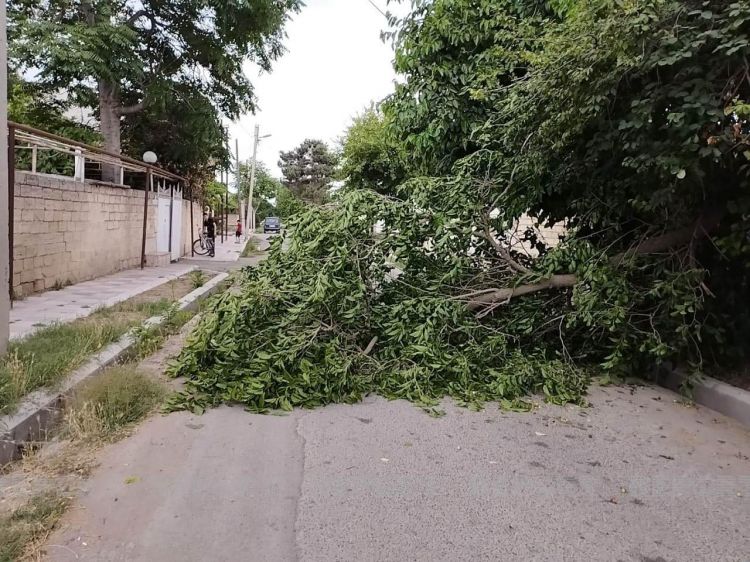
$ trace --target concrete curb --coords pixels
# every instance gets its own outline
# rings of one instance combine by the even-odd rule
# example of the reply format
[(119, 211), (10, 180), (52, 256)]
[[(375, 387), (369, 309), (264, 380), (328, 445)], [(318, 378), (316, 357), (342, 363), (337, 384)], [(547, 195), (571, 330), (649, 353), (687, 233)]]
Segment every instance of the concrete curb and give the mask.
[[(703, 376), (692, 384), (693, 393), (692, 398), (696, 403), (711, 409), (726, 416), (734, 419), (750, 428), (750, 392), (707, 376)], [(660, 385), (673, 390), (678, 391), (685, 381), (687, 377), (684, 373), (674, 369), (664, 369), (657, 375), (657, 381)]]
[[(90, 359), (66, 378), (59, 389), (53, 391), (44, 389), (33, 392), (22, 402), (13, 414), (0, 416), (0, 466), (20, 457), (26, 444), (45, 440), (50, 430), (59, 419), (66, 399), (84, 381), (101, 373), (109, 366), (121, 360), (134, 346), (136, 341), (129, 333), (119, 340), (111, 344)], [(229, 273), (220, 273), (205, 284), (182, 298), (178, 302), (178, 310), (196, 310), (201, 300), (213, 294), (219, 289), (222, 282), (229, 277)], [(160, 325), (164, 320), (163, 316), (148, 318), (143, 325), (149, 327)]]

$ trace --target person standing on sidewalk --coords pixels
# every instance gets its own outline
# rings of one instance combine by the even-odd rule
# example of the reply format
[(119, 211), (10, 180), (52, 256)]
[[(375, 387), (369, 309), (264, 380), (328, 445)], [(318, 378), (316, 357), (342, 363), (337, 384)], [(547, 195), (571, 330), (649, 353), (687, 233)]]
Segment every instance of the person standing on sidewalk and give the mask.
[(238, 218), (236, 228), (236, 233), (235, 231), (236, 237), (236, 243), (241, 243), (242, 227), (241, 219)]
[(213, 215), (210, 213), (204, 221), (204, 228), (206, 235), (208, 245), (209, 249), (209, 257), (215, 257), (215, 236), (216, 224)]

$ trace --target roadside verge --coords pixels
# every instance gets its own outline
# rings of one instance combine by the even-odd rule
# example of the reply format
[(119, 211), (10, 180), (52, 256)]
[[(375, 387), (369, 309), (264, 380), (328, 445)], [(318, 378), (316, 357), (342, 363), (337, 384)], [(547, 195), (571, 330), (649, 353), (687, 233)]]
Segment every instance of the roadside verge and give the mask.
[[(59, 419), (66, 399), (82, 382), (101, 373), (109, 366), (119, 361), (135, 348), (137, 341), (130, 332), (92, 357), (88, 361), (66, 378), (60, 387), (54, 390), (44, 389), (33, 392), (24, 399), (13, 414), (0, 416), (0, 466), (19, 458), (27, 444), (45, 440), (49, 431)], [(221, 273), (202, 286), (183, 297), (178, 302), (177, 309), (183, 311), (196, 310), (201, 300), (218, 291), (223, 281), (228, 277), (228, 273)], [(156, 316), (144, 321), (143, 328), (149, 328), (161, 325), (165, 320), (166, 316)]]

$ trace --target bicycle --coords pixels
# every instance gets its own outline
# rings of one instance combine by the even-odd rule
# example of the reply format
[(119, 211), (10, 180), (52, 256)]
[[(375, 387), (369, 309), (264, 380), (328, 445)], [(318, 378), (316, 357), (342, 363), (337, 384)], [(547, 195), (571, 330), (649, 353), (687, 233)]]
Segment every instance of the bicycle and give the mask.
[(205, 233), (201, 233), (198, 239), (193, 242), (193, 250), (194, 254), (202, 256), (209, 255), (212, 251), (214, 246), (212, 241)]

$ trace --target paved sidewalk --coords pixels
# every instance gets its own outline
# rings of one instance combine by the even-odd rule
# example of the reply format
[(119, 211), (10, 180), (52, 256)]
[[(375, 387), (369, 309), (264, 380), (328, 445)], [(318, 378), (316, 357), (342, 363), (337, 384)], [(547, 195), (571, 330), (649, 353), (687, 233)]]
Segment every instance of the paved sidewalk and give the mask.
[(156, 287), (168, 281), (179, 277), (198, 267), (194, 264), (184, 263), (175, 263), (167, 266), (128, 270), (70, 286), (58, 291), (49, 291), (15, 302), (10, 314), (10, 340), (20, 339), (31, 334), (41, 327), (54, 323), (63, 323), (87, 316), (98, 308), (111, 306)]
[(245, 246), (245, 242), (235, 243), (235, 238), (233, 234), (232, 236), (228, 237), (222, 244), (220, 236), (215, 239), (215, 257), (203, 256), (196, 255), (192, 257), (189, 255), (185, 257), (191, 260), (204, 261), (233, 262), (238, 260), (242, 251)]
[[(264, 256), (260, 254), (246, 258), (241, 258), (241, 253), (247, 243), (244, 239), (239, 244), (235, 242), (234, 236), (230, 236), (222, 245), (220, 237), (216, 241), (216, 257), (200, 256), (187, 256), (182, 260), (188, 263), (194, 263), (199, 266), (217, 271), (229, 271), (250, 265), (256, 265)], [(259, 250), (266, 251), (270, 246), (271, 235), (256, 233), (252, 235), (258, 243)], [(211, 265), (207, 265), (208, 261)]]
[(503, 412), (490, 403), (483, 413), (457, 408), (446, 400), (446, 415), (435, 420), (410, 403), (371, 397), (356, 405), (336, 405), (279, 416), (251, 415), (240, 407), (213, 408), (200, 417), (187, 412), (153, 416), (126, 438), (97, 452), (98, 465), (89, 480), (78, 481), (79, 495), (48, 540), (46, 562), (101, 561), (154, 562), (254, 561), (283, 562), (354, 561), (362, 562), (599, 561), (747, 561), (750, 545), (747, 529), (750, 493), (750, 432), (709, 409), (683, 407), (677, 395), (659, 388), (591, 387), (589, 408), (543, 404), (531, 413)]

